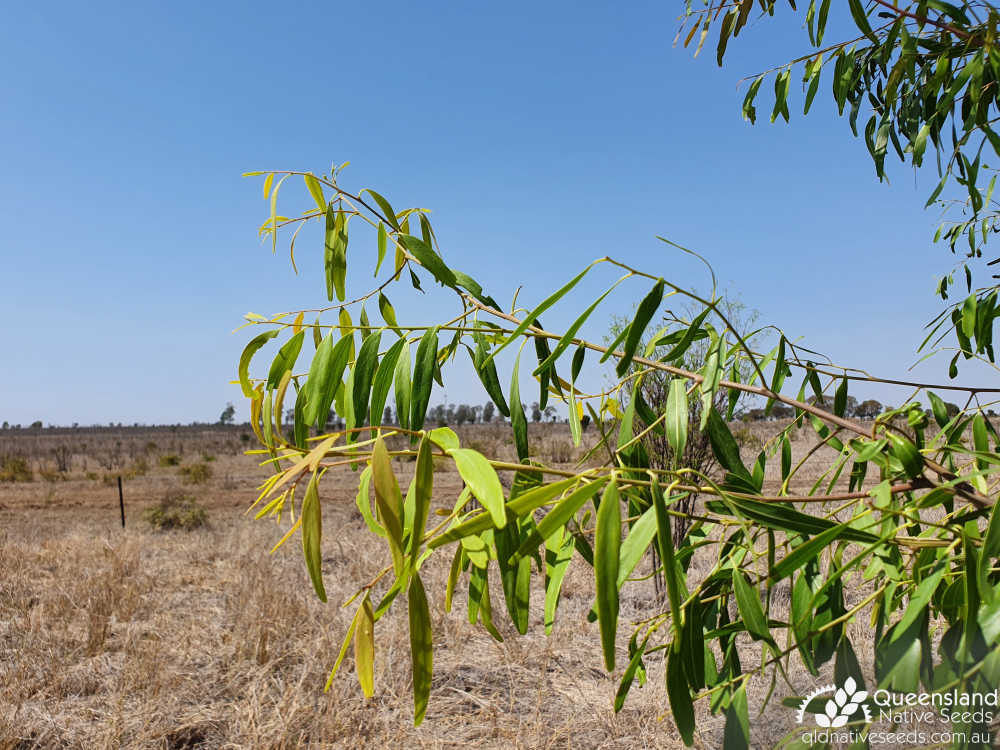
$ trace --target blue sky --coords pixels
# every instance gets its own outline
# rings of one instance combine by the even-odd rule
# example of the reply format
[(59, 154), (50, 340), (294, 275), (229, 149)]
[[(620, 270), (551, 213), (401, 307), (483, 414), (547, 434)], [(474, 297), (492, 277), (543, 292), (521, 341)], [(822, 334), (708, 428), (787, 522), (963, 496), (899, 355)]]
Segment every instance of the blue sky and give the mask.
[[(373, 187), (400, 206), (428, 206), (447, 260), (478, 278), (503, 302), (522, 284), (521, 303), (536, 302), (593, 258), (609, 254), (688, 286), (706, 287), (701, 267), (654, 239), (661, 234), (699, 251), (712, 261), (721, 283), (771, 323), (840, 361), (891, 377), (913, 362), (922, 326), (939, 308), (932, 294), (934, 280), (951, 262), (945, 248), (930, 243), (937, 216), (922, 208), (932, 184), (897, 164), (892, 185), (879, 185), (867, 153), (832, 109), (826, 83), (810, 117), (770, 125), (765, 94), (756, 127), (742, 121), (740, 79), (807, 51), (801, 13), (782, 12), (743, 31), (720, 70), (710, 48), (698, 58), (672, 44), (680, 3), (426, 3), (177, 3), (165, 4), (21, 4), (8, 8), (0, 39), (10, 67), (0, 83), (3, 180), (0, 185), (6, 366), (0, 420), (65, 424), (212, 421), (231, 400), (242, 420), (248, 413), (232, 380), (248, 331), (231, 334), (249, 309), (263, 314), (324, 304), (319, 240), (304, 234), (297, 249), (302, 273), (296, 278), (283, 251), (274, 256), (255, 235), (267, 212), (259, 180), (239, 177), (251, 169), (327, 170), (332, 162), (352, 161), (341, 182), (347, 188)], [(416, 303), (406, 294), (397, 303), (399, 318), (432, 323), (454, 307), (440, 290)], [(549, 316), (549, 328), (570, 321), (611, 280), (607, 275), (583, 282), (579, 302)], [(457, 371), (446, 391), (451, 402), (487, 400), (465, 371)], [(610, 299), (598, 322), (627, 309), (646, 289)], [(920, 375), (944, 380), (944, 360), (920, 367)], [(309, 197), (289, 190), (290, 206), (306, 208)]]

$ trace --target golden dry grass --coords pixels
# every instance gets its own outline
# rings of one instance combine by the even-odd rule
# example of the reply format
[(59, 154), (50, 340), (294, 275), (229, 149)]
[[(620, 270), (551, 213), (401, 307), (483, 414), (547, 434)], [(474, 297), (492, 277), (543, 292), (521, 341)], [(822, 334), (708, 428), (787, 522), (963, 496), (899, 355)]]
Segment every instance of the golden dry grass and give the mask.
[[(76, 456), (65, 480), (0, 485), (0, 748), (394, 748), (681, 748), (668, 712), (661, 652), (648, 658), (649, 682), (635, 688), (620, 714), (611, 707), (626, 656), (629, 625), (660, 610), (650, 582), (629, 584), (623, 597), (618, 674), (603, 672), (596, 625), (585, 620), (592, 603), (592, 572), (577, 559), (571, 565), (555, 630), (546, 638), (541, 624), (542, 592), (536, 576), (530, 632), (518, 637), (503, 612), (501, 591), (494, 591), (496, 621), (506, 640), (501, 644), (465, 619), (465, 596), (458, 592), (452, 614), (442, 607), (448, 559), (432, 559), (424, 568), (434, 627), (435, 675), (427, 719), (413, 729), (406, 610), (400, 605), (376, 625), (376, 697), (364, 702), (348, 658), (328, 694), (322, 689), (354, 611), (338, 606), (389, 559), (383, 544), (368, 533), (353, 504), (357, 475), (346, 469), (324, 481), (324, 573), (330, 604), (321, 604), (312, 593), (296, 537), (273, 555), (266, 553), (285, 530), (265, 521), (252, 522), (244, 513), (263, 474), (251, 458), (219, 454), (208, 483), (182, 489), (196, 494), (208, 510), (209, 526), (193, 531), (154, 532), (141, 518), (142, 510), (182, 484), (181, 466), (160, 466), (153, 450), (146, 471), (126, 482), (128, 528), (119, 528), (116, 487), (83, 478), (87, 460)], [(764, 717), (755, 714), (769, 685), (755, 679), (750, 696), (755, 746), (767, 747), (792, 727), (794, 713), (773, 702)], [(699, 707), (697, 747), (720, 747), (724, 720)], [(450, 506), (462, 486), (456, 473), (445, 470), (435, 475), (437, 503)], [(490, 452), (509, 450), (502, 432), (488, 430), (465, 441)], [(790, 674), (799, 694), (822, 683), (799, 669)], [(744, 665), (759, 661), (759, 648), (747, 640)], [(850, 629), (856, 645), (871, 637), (862, 623)], [(187, 447), (183, 463), (203, 461), (203, 449)], [(708, 570), (712, 561), (695, 559), (693, 577)], [(408, 481), (410, 466), (397, 464), (401, 481)], [(778, 606), (787, 605), (787, 592), (778, 592)], [(793, 693), (779, 684), (778, 697)]]

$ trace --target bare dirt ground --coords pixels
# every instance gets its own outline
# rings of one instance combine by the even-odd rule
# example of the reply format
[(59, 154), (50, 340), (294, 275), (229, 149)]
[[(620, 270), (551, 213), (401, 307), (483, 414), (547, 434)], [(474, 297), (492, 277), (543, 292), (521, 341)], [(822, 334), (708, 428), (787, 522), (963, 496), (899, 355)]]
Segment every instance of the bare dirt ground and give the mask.
[[(238, 431), (83, 434), (6, 438), (0, 452), (26, 454), (34, 480), (0, 484), (0, 748), (452, 748), (682, 748), (669, 714), (660, 653), (647, 659), (648, 682), (633, 690), (621, 713), (611, 710), (632, 624), (661, 610), (650, 583), (629, 583), (622, 604), (618, 674), (606, 675), (601, 664), (597, 626), (585, 620), (592, 603), (592, 572), (578, 559), (571, 564), (555, 629), (547, 638), (541, 623), (543, 592), (535, 576), (530, 633), (519, 637), (505, 615), (500, 591), (494, 593), (495, 620), (505, 639), (501, 644), (465, 619), (466, 600), (460, 583), (452, 613), (442, 610), (449, 555), (430, 560), (424, 568), (434, 627), (434, 681), (426, 722), (413, 729), (406, 607), (398, 607), (376, 624), (376, 696), (364, 702), (349, 656), (328, 693), (322, 690), (354, 611), (339, 605), (389, 560), (387, 548), (367, 531), (354, 505), (358, 476), (347, 468), (323, 481), (324, 575), (330, 603), (322, 604), (311, 591), (297, 536), (272, 555), (267, 553), (288, 527), (245, 515), (266, 472), (242, 452), (246, 441)], [(143, 511), (173, 491), (194, 496), (207, 509), (208, 526), (191, 531), (155, 531), (143, 518)], [(794, 712), (779, 704), (790, 688), (780, 683), (765, 716), (755, 713), (770, 685), (757, 680), (750, 700), (754, 745), (766, 748), (794, 726)], [(696, 747), (720, 748), (724, 720), (700, 708)], [(462, 487), (456, 472), (444, 470), (435, 474), (435, 503), (450, 507)], [(544, 432), (547, 449), (566, 461), (575, 459), (563, 425), (557, 435)], [(797, 668), (789, 676), (799, 695), (823, 683)], [(126, 528), (120, 528), (116, 475), (125, 475)], [(503, 439), (489, 429), (462, 437), (465, 444)], [(849, 629), (856, 646), (870, 636), (864, 622)], [(744, 664), (751, 668), (760, 651), (748, 639)], [(408, 466), (396, 465), (401, 481), (408, 481)]]

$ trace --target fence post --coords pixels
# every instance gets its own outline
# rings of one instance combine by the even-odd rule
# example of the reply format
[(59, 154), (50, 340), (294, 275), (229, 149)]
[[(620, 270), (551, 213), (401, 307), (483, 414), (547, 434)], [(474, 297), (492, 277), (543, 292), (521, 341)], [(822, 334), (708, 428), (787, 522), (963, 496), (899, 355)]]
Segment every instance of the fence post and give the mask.
[(122, 479), (121, 474), (118, 477), (118, 489), (120, 505), (121, 520), (121, 524), (123, 529), (125, 528), (125, 512), (123, 496)]

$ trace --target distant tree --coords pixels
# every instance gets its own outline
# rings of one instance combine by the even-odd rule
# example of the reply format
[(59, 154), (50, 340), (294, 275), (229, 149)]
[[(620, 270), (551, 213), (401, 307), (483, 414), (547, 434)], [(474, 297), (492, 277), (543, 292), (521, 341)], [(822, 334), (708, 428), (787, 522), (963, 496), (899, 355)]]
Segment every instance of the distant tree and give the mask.
[(31, 429), (41, 429), (43, 425), (42, 421), (40, 420), (36, 420), (30, 425)]
[(483, 405), (482, 410), (482, 419), (483, 423), (490, 423), (493, 421), (495, 408), (492, 401), (488, 401)]
[(538, 402), (533, 402), (531, 405), (531, 417), (533, 422), (537, 422), (541, 421), (542, 417), (542, 410), (541, 410)]
[(225, 425), (233, 423), (235, 414), (235, 408), (234, 406), (230, 401), (222, 412), (219, 419), (219, 423)]
[(585, 431), (591, 422), (591, 418), (589, 414), (586, 414), (581, 417), (581, 431)]
[(389, 424), (393, 424), (393, 412), (391, 406), (386, 406), (384, 411), (383, 418), (383, 423), (388, 425)]
[(472, 408), (466, 404), (461, 404), (456, 407), (454, 415), (454, 424), (459, 425), (475, 421), (475, 414)]
[(9, 429), (9, 423), (6, 421), (4, 421), (2, 425), (2, 429), (5, 430)]
[(547, 420), (551, 421), (555, 421), (556, 410), (554, 406), (548, 405), (544, 411), (544, 415)]
[(854, 414), (856, 418), (868, 420), (876, 418), (883, 410), (883, 405), (875, 399), (869, 399), (860, 403), (856, 408)]

